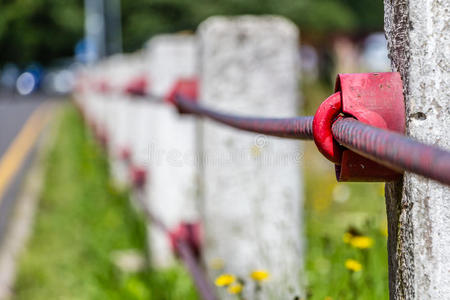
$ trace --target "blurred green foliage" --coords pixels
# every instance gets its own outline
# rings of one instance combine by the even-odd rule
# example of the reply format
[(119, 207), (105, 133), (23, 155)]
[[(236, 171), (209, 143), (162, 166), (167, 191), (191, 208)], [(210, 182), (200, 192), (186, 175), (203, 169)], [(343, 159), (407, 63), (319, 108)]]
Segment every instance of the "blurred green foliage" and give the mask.
[[(307, 248), (306, 257), (306, 271), (308, 299), (313, 300), (333, 299), (346, 300), (389, 300), (388, 280), (387, 232), (383, 192), (383, 185), (371, 183), (336, 183), (330, 164), (328, 171), (320, 168), (314, 169), (317, 163), (322, 164), (324, 159), (316, 156), (317, 152), (313, 145), (308, 145), (308, 152), (304, 158), (310, 162), (306, 169), (305, 183), (307, 198), (305, 205), (305, 217)], [(344, 242), (347, 232), (355, 232), (373, 242), (367, 249), (361, 249)], [(361, 264), (361, 271), (354, 272), (346, 268), (345, 262), (350, 259), (355, 260)]]
[[(349, 34), (360, 34), (370, 31), (383, 29), (383, 5), (381, 0), (194, 0), (122, 0), (123, 43), (125, 51), (132, 51), (140, 48), (147, 39), (157, 33), (185, 30), (194, 30), (199, 23), (211, 15), (270, 14), (284, 15), (292, 20), (301, 28), (303, 38), (313, 43), (320, 43), (327, 40), (330, 34), (342, 33)], [(75, 43), (82, 38), (84, 21), (83, 0), (0, 0), (0, 60), (0, 65), (8, 61), (25, 64), (34, 60), (46, 64), (57, 58), (72, 55)]]
[(187, 29), (194, 30), (199, 23), (211, 15), (267, 14), (276, 14), (286, 16), (301, 28), (304, 38), (319, 43), (323, 41), (331, 34), (341, 33), (350, 34), (358, 34), (376, 30), (381, 30), (383, 25), (383, 6), (382, 1), (364, 0), (251, 0), (198, 0), (194, 1), (184, 0), (135, 0), (131, 1), (122, 1), (123, 23), (123, 33), (124, 49), (130, 51), (140, 47), (145, 40), (151, 35), (162, 32), (174, 32)]
[(83, 36), (84, 17), (83, 10), (83, 0), (0, 0), (0, 65), (6, 62), (14, 62), (23, 65), (31, 62), (36, 61), (46, 64), (56, 58), (72, 55), (75, 43)]
[(161, 300), (178, 299), (198, 299), (191, 280), (184, 269), (179, 266), (159, 272), (146, 268), (138, 272), (125, 272), (119, 269), (113, 261), (113, 253), (131, 249), (146, 255), (146, 226), (129, 202), (128, 193), (119, 191), (109, 183), (109, 175), (106, 157), (85, 128), (81, 118), (73, 106), (69, 106), (63, 110), (56, 140), (47, 157), (45, 183), (36, 218), (33, 235), (21, 259), (13, 299), (35, 300), (62, 299), (91, 299), (132, 300), (155, 299)]

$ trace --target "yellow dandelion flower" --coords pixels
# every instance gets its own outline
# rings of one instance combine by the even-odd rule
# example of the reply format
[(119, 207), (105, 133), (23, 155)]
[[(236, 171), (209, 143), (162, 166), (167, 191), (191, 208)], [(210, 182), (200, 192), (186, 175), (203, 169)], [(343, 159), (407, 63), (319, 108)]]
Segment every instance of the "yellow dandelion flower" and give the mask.
[(270, 274), (265, 270), (254, 270), (250, 275), (250, 277), (254, 280), (259, 282), (264, 281), (268, 279)]
[(373, 245), (373, 239), (369, 237), (365, 236), (356, 236), (351, 238), (350, 243), (354, 248), (363, 249), (371, 248)]
[(228, 292), (231, 294), (239, 294), (241, 293), (243, 288), (242, 284), (236, 283), (237, 284), (230, 285), (228, 288)]
[(219, 276), (218, 276), (215, 281), (215, 285), (220, 287), (227, 286), (231, 284), (236, 281), (236, 279), (234, 275), (228, 274), (223, 274)]
[(349, 270), (355, 272), (361, 271), (362, 269), (362, 264), (357, 261), (358, 260), (351, 259), (347, 259), (345, 263), (345, 267)]
[(323, 299), (325, 300), (333, 300), (333, 298), (329, 296), (328, 296)]
[(343, 242), (347, 244), (350, 244), (351, 240), (352, 240), (353, 236), (351, 233), (347, 232), (345, 234), (344, 232), (343, 238)]

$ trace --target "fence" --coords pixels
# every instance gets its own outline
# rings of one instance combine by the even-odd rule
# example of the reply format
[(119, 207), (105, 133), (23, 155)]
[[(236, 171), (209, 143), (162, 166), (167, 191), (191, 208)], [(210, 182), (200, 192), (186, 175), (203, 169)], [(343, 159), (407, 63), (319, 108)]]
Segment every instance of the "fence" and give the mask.
[[(450, 186), (450, 152), (418, 142), (405, 136), (405, 112), (401, 79), (398, 73), (342, 74), (338, 76), (335, 92), (321, 104), (315, 116), (296, 117), (298, 92), (297, 29), (287, 21), (273, 17), (242, 17), (237, 19), (213, 18), (206, 21), (199, 28), (197, 40), (190, 36), (164, 36), (153, 38), (141, 53), (113, 58), (87, 69), (81, 75), (75, 99), (78, 106), (100, 140), (108, 148), (114, 177), (123, 184), (127, 178), (136, 186), (136, 196), (153, 225), (148, 229), (153, 265), (164, 267), (172, 263), (171, 247), (184, 262), (194, 278), (199, 291), (204, 299), (215, 299), (215, 293), (203, 272), (202, 264), (215, 260), (225, 261), (232, 272), (243, 275), (253, 269), (266, 268), (273, 271), (273, 282), (264, 292), (264, 297), (291, 298), (300, 297), (303, 293), (299, 272), (302, 268), (301, 175), (299, 164), (302, 149), (294, 140), (314, 140), (320, 152), (335, 165), (338, 181), (393, 181), (407, 170)], [(228, 126), (221, 126), (216, 123), (195, 121), (194, 117), (207, 118)], [(213, 268), (206, 268), (211, 277), (214, 273)], [(252, 135), (234, 129), (258, 133)]]

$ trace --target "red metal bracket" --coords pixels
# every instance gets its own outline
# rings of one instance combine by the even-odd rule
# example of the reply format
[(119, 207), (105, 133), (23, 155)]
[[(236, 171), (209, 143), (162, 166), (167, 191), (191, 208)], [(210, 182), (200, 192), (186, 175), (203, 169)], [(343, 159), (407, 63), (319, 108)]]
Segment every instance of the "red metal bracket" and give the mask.
[(146, 76), (145, 75), (141, 75), (131, 80), (125, 87), (124, 93), (134, 96), (146, 96), (149, 87), (149, 83)]
[(402, 82), (399, 73), (393, 72), (380, 73), (339, 74), (336, 81), (335, 92), (320, 105), (314, 117), (313, 126), (314, 140), (320, 152), (328, 159), (334, 163), (338, 181), (390, 181), (399, 178), (400, 174), (361, 156), (339, 145), (332, 136), (331, 127), (335, 120), (342, 117), (352, 117), (362, 122), (376, 127), (404, 133), (405, 129), (405, 111)]
[(144, 167), (132, 166), (131, 165), (130, 172), (131, 180), (133, 184), (136, 188), (142, 188), (144, 185), (147, 179), (147, 172), (145, 168)]
[(181, 240), (185, 241), (191, 250), (195, 257), (195, 258), (199, 259), (201, 254), (201, 235), (200, 230), (201, 228), (199, 223), (195, 223), (181, 222), (176, 228), (169, 233), (170, 242), (172, 247), (173, 252), (178, 256), (179, 256), (178, 242)]
[(175, 99), (176, 95), (180, 95), (184, 97), (189, 100), (196, 101), (198, 96), (198, 79), (196, 78), (184, 78), (176, 81), (172, 88), (166, 96), (165, 101), (169, 103), (174, 105), (175, 103)]

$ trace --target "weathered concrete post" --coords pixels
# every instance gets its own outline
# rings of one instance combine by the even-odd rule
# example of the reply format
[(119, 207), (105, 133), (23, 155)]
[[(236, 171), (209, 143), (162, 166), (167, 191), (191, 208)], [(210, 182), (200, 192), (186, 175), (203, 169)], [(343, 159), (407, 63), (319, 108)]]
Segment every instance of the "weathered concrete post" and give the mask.
[[(197, 201), (197, 166), (191, 158), (195, 155), (195, 120), (190, 116), (180, 117), (175, 107), (167, 103), (157, 103), (155, 104), (147, 104), (146, 112), (151, 119), (151, 127), (143, 129), (151, 132), (151, 139), (147, 140), (146, 149), (147, 153), (149, 181), (147, 188), (147, 197), (149, 209), (170, 229), (174, 229), (181, 222), (196, 222), (198, 218)], [(148, 72), (152, 93), (159, 96), (166, 96), (179, 78), (190, 78), (196, 75), (196, 45), (194, 35), (161, 35), (153, 38), (147, 43), (148, 67)], [(149, 239), (152, 264), (157, 267), (168, 267), (175, 261), (168, 236), (155, 226), (149, 226)]]
[[(206, 262), (223, 261), (225, 265), (223, 271), (245, 279), (244, 293), (248, 299), (293, 299), (297, 296), (301, 297), (302, 265), (302, 180), (300, 160), (302, 148), (298, 142), (243, 132), (207, 120), (203, 123), (202, 160), (202, 218), (204, 223)], [(222, 111), (245, 115), (279, 117), (297, 116), (299, 55), (298, 50), (298, 30), (292, 23), (283, 18), (271, 16), (258, 17), (213, 17), (202, 23), (199, 28), (201, 81), (200, 100), (206, 105)], [(262, 290), (255, 289), (256, 284), (250, 277), (251, 271), (259, 269), (267, 270), (270, 274), (269, 281), (262, 283)], [(216, 276), (219, 272), (209, 269), (211, 276)]]
[[(450, 43), (450, 2), (444, 0), (432, 1), (410, 0), (385, 0), (385, 29), (393, 71), (400, 71), (403, 81), (406, 106), (406, 118), (407, 134), (423, 142), (450, 149), (450, 59), (449, 55)], [(386, 188), (386, 200), (389, 228), (389, 240), (388, 245), (389, 255), (390, 299), (450, 299), (450, 188), (438, 183), (406, 172), (402, 182), (388, 184)]]

